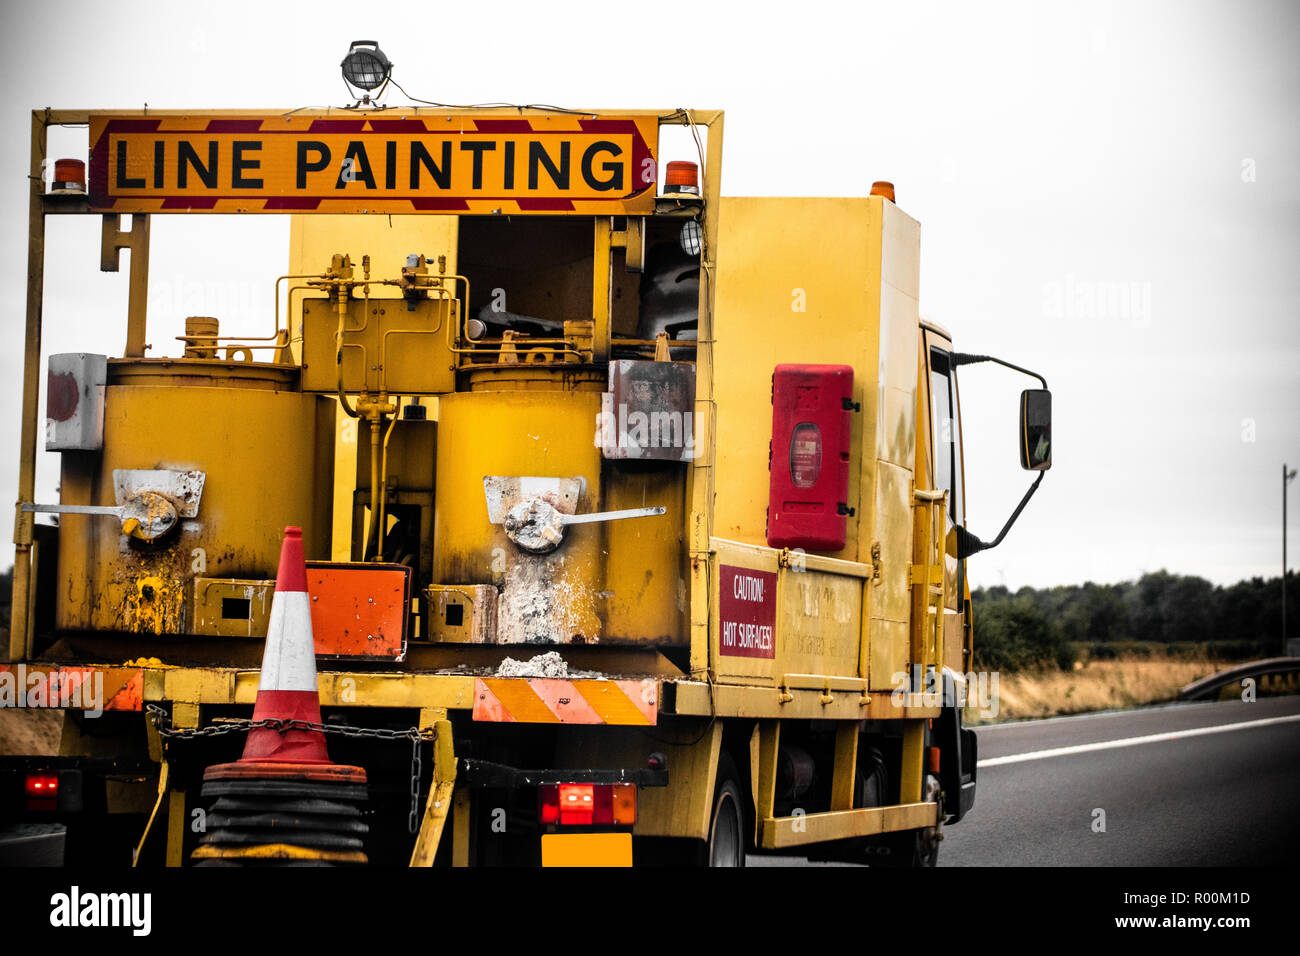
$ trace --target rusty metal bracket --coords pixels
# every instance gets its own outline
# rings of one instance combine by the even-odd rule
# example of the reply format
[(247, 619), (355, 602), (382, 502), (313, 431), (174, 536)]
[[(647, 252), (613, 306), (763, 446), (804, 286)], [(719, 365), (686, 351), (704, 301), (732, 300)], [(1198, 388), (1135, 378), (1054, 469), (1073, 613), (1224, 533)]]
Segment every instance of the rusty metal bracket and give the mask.
[(456, 778), (456, 761), (451, 724), (447, 719), (440, 719), (433, 724), (436, 737), (434, 745), (432, 784), (426, 801), (423, 818), (410, 859), (410, 867), (431, 867), (437, 854), (444, 827), (451, 807)]
[(148, 346), (146, 342), (150, 223), (148, 214), (131, 214), (131, 227), (129, 232), (120, 231), (120, 217), (116, 214), (105, 214), (102, 221), (100, 270), (104, 272), (118, 272), (120, 264), (120, 251), (125, 248), (131, 251), (129, 282), (127, 341), (124, 357), (143, 357)]

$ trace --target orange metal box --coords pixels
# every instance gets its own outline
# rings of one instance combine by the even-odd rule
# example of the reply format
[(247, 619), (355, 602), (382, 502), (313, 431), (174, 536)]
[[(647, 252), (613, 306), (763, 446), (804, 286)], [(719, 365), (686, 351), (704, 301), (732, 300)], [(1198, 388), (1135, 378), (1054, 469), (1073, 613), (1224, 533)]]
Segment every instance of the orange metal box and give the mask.
[(315, 647), (318, 656), (378, 659), (402, 661), (406, 653), (408, 610), (410, 598), (410, 568), (395, 564), (307, 562), (307, 582)]

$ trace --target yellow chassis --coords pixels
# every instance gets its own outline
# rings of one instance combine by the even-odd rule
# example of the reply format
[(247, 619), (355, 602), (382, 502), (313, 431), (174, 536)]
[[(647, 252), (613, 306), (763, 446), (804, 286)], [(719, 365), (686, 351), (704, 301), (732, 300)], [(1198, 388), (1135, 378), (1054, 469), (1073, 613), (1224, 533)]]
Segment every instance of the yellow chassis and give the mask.
[[(682, 783), (665, 794), (646, 790), (645, 812), (635, 831), (639, 834), (701, 838), (706, 835), (724, 724), (749, 728), (749, 763), (757, 847), (772, 850), (939, 825), (937, 804), (920, 800), (925, 722), (940, 714), (933, 701), (914, 695), (866, 694), (849, 679), (827, 679), (817, 688), (722, 684), (684, 679), (656, 678), (658, 698), (666, 704), (659, 713), (705, 727), (690, 745), (671, 747), (669, 763)], [(456, 760), (449, 717), (452, 711), (472, 709), (477, 678), (462, 674), (338, 671), (323, 671), (317, 678), (322, 706), (404, 708), (419, 711), (419, 727), (435, 729), (432, 781), (410, 864), (432, 865), (449, 819), (452, 823), (451, 852), (454, 865), (469, 864), (469, 790), (456, 788)], [(111, 679), (136, 670), (141, 675), (139, 707), (169, 704), (175, 728), (200, 727), (206, 706), (254, 705), (260, 673), (247, 669), (196, 667), (92, 667)], [(782, 724), (788, 720), (833, 720), (837, 731), (830, 811), (787, 817), (774, 814), (777, 762)], [(859, 730), (865, 720), (903, 720), (902, 803), (893, 806), (853, 809)], [(188, 819), (187, 794), (173, 788), (162, 740), (151, 722), (146, 724), (151, 757), (159, 763), (158, 797), (139, 846), (142, 850), (163, 807), (167, 805), (167, 865), (183, 866), (184, 828)], [(636, 760), (635, 738), (629, 737), (627, 749), (620, 739), (595, 759)], [(573, 734), (582, 734), (586, 725), (576, 725)]]

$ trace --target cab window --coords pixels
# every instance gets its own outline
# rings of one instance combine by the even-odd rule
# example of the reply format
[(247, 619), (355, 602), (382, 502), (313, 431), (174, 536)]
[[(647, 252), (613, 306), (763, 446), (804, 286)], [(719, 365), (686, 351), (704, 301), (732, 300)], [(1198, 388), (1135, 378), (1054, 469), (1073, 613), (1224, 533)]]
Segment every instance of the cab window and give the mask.
[(954, 526), (964, 523), (964, 503), (962, 499), (959, 424), (954, 411), (956, 407), (952, 368), (948, 353), (939, 349), (931, 349), (931, 367), (930, 382), (935, 489), (949, 491), (949, 514)]

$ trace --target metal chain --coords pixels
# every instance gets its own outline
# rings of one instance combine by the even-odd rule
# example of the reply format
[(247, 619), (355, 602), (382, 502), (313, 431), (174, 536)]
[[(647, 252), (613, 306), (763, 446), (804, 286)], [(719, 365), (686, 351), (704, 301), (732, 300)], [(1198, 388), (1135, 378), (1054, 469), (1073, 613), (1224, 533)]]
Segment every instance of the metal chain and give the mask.
[(436, 741), (437, 734), (435, 729), (413, 727), (403, 730), (352, 727), (348, 725), (326, 724), (294, 719), (267, 718), (255, 720), (245, 718), (224, 720), (220, 723), (201, 728), (176, 728), (171, 726), (170, 716), (165, 709), (154, 704), (146, 704), (149, 715), (161, 737), (186, 739), (204, 737), (214, 737), (260, 729), (271, 729), (283, 734), (296, 730), (313, 731), (353, 738), (371, 738), (385, 740), (410, 740), (412, 746), (410, 795), (411, 807), (408, 819), (408, 831), (413, 834), (417, 832), (419, 823), (420, 776), (422, 772), (421, 743)]
[(422, 767), (419, 738), (412, 738), (412, 756), (411, 797), (411, 806), (408, 818), (408, 832), (412, 834), (418, 833), (419, 825), (419, 786)]

